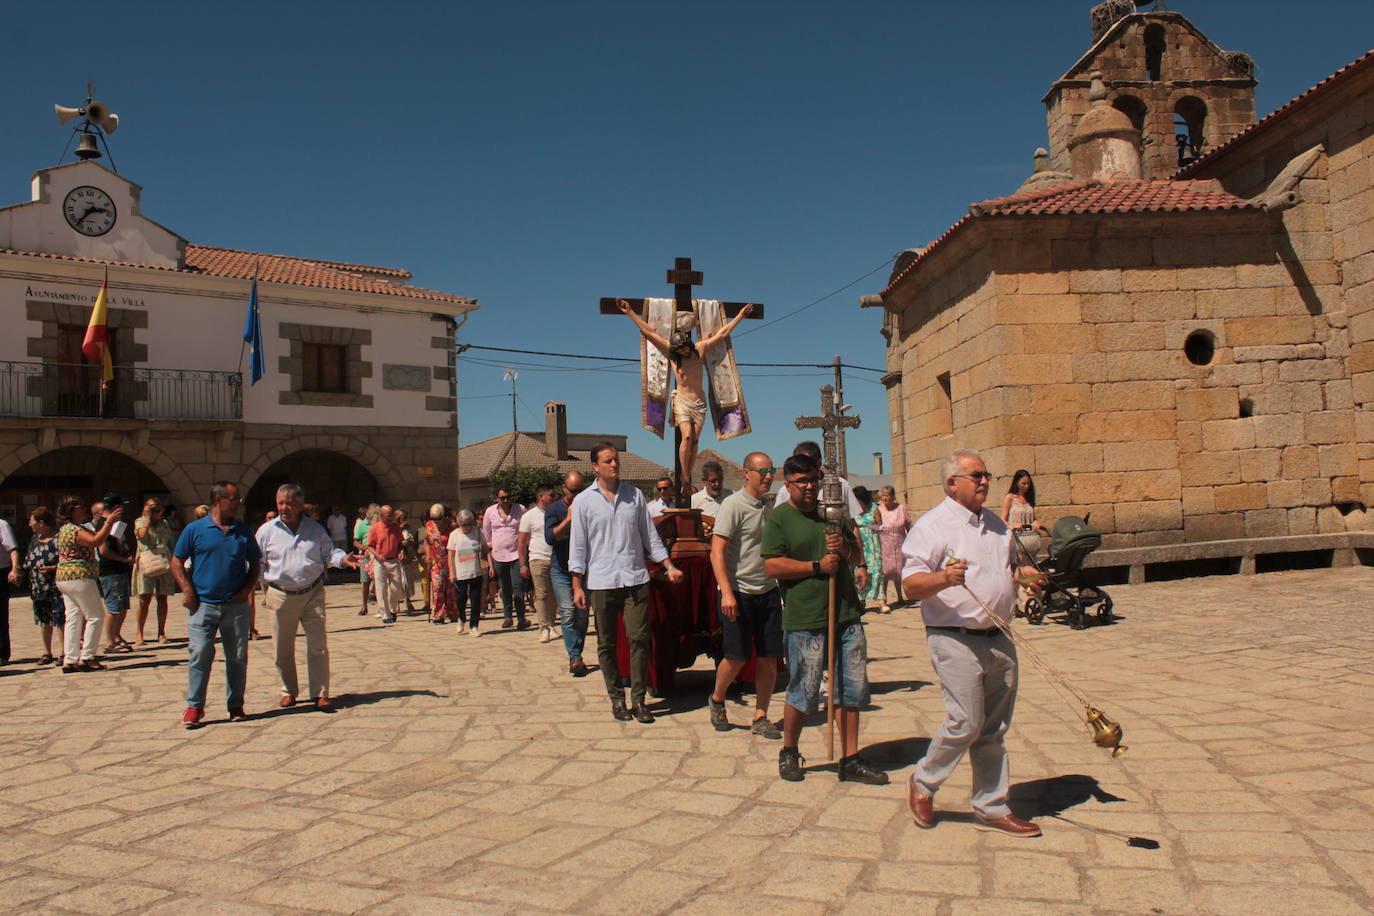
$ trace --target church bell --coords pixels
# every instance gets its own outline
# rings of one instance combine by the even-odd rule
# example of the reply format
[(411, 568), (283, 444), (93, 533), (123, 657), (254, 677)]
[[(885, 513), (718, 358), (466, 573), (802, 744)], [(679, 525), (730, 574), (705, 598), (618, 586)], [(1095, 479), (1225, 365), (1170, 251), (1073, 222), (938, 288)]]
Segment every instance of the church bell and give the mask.
[(75, 156), (83, 160), (99, 158), (102, 154), (98, 148), (95, 136), (90, 131), (84, 131), (74, 152)]

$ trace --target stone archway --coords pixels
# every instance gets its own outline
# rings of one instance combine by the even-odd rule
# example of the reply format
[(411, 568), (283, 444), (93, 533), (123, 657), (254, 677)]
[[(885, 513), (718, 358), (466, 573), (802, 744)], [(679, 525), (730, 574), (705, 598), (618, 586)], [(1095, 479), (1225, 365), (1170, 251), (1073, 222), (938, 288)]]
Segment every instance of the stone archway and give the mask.
[(330, 506), (338, 506), (349, 519), (353, 518), (357, 506), (380, 499), (381, 487), (375, 476), (355, 459), (335, 452), (316, 449), (303, 449), (287, 456), (268, 467), (245, 493), (244, 509), (246, 517), (253, 521), (260, 519), (263, 513), (274, 505), (277, 487), (287, 483), (296, 483), (304, 488), (306, 501), (321, 506), (321, 517), (327, 516)]
[(73, 494), (90, 503), (110, 492), (119, 493), (130, 505), (125, 511), (130, 521), (140, 510), (144, 499), (156, 496), (176, 503), (176, 491), (164, 477), (122, 451), (90, 446), (68, 446), (45, 452), (9, 470), (0, 480), (0, 509), (10, 522), (22, 524), (25, 517), (39, 504), (54, 509), (62, 498)]
[(129, 432), (67, 429), (62, 431), (45, 431), (36, 444), (26, 444), (0, 459), (0, 480), (7, 478), (23, 467), (45, 455), (68, 449), (91, 449), (112, 452), (144, 467), (161, 481), (174, 504), (189, 508), (202, 502), (205, 496), (181, 466), (152, 442), (147, 430)]
[[(350, 459), (372, 476), (378, 486), (378, 492), (363, 501), (394, 499), (403, 491), (404, 481), (395, 466), (386, 456), (363, 440), (352, 436), (330, 433), (326, 434), (297, 436), (267, 448), (246, 467), (241, 484), (245, 493), (250, 493), (269, 469), (291, 456), (304, 452), (322, 452)], [(312, 493), (312, 482), (308, 479), (293, 481), (305, 487), (310, 502), (321, 502)], [(345, 512), (350, 514), (356, 506), (344, 503)]]

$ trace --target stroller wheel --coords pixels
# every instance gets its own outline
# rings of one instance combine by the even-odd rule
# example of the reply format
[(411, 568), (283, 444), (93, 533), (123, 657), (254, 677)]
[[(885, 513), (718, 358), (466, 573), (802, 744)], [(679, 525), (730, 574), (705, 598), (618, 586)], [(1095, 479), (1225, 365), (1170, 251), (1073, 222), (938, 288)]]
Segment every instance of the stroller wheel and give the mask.
[(1072, 629), (1081, 630), (1086, 628), (1086, 615), (1081, 601), (1075, 596), (1070, 595), (1067, 610), (1067, 615), (1069, 623)]
[(1043, 625), (1045, 621), (1045, 610), (1043, 605), (1039, 599), (1031, 597), (1027, 599), (1025, 603), (1025, 615), (1029, 623), (1036, 625)]
[(1102, 597), (1102, 601), (1097, 611), (1097, 616), (1100, 623), (1108, 624), (1112, 622), (1114, 618), (1112, 611), (1113, 603), (1110, 597), (1103, 593)]

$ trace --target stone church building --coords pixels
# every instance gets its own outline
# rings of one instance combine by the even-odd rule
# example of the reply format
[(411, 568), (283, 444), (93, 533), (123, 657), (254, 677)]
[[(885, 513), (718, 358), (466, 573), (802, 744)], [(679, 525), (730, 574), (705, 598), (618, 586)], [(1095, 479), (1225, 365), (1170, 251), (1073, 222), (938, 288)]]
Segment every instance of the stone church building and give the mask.
[(899, 257), (887, 287), (861, 304), (883, 308), (894, 473), (898, 489), (918, 508), (939, 499), (938, 462), (953, 447), (979, 448), (1005, 488), (1018, 467), (1035, 474), (1041, 522), (1085, 512), (1107, 537), (1090, 562), (1125, 580), (1374, 558), (1374, 386), (1374, 51), (1256, 123), (1252, 60), (1219, 48), (1177, 11), (1134, 12), (1133, 4), (1112, 0), (1093, 9), (1093, 44), (1045, 95), (1050, 149), (1037, 151), (1034, 172), (1014, 194), (977, 203), (937, 241)]
[[(450, 497), (455, 488), (454, 334), (476, 300), (411, 285), (407, 270), (193, 244), (143, 214), (139, 185), (89, 159), (39, 170), (31, 177), (32, 200), (0, 209), (0, 359), (0, 514), (22, 531), (28, 511), (72, 494), (95, 500), (111, 489), (134, 501), (157, 495), (180, 506), (184, 523), (218, 478), (238, 482), (254, 517), (272, 506), (276, 486), (291, 480), (306, 487), (307, 500), (352, 509), (375, 498), (417, 509)], [(107, 277), (114, 380), (102, 395), (98, 366), (82, 357), (81, 344), (100, 286)], [(253, 277), (257, 281), (267, 374), (250, 385), (242, 336)]]

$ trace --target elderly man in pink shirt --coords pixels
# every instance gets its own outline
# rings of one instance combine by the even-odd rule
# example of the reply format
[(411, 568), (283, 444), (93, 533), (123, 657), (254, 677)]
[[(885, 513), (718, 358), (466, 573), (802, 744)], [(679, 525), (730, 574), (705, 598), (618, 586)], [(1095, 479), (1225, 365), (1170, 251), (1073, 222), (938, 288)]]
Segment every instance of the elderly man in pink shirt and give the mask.
[(521, 568), (518, 547), (520, 521), (526, 509), (522, 505), (514, 502), (508, 488), (503, 487), (496, 491), (496, 502), (485, 510), (480, 527), (489, 547), (486, 570), (487, 577), (495, 577), (499, 584), (504, 613), (502, 629), (514, 626), (513, 611), (518, 617), (518, 628), (523, 630), (528, 628), (524, 599), (528, 569)]

